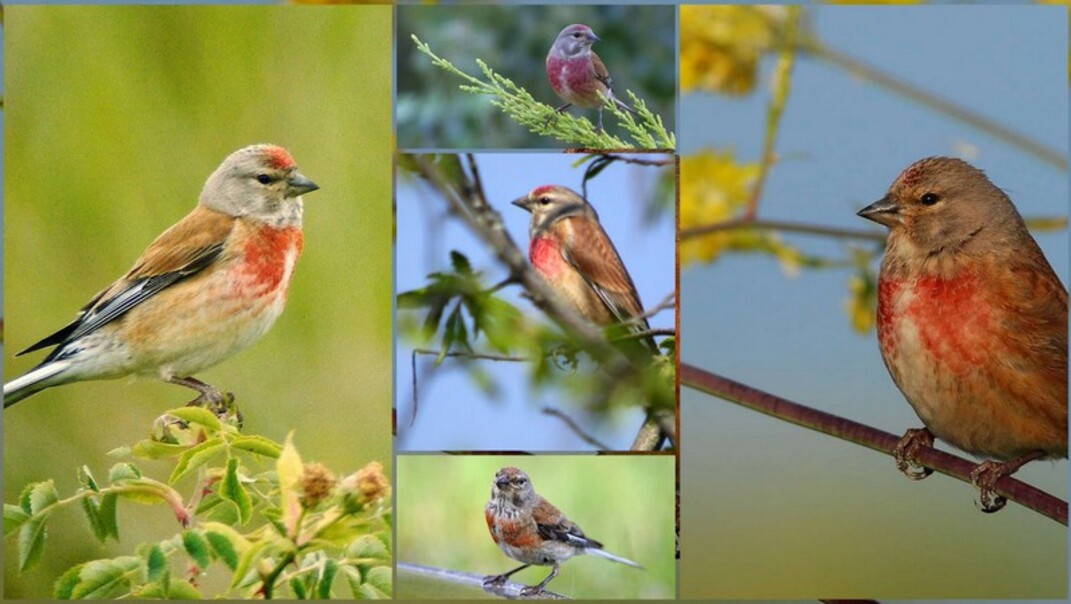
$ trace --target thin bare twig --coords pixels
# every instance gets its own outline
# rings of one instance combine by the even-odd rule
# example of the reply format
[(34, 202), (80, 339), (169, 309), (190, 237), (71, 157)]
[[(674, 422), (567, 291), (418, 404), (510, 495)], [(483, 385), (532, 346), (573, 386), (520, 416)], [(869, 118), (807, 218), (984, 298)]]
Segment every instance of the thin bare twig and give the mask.
[(521, 591), (528, 586), (512, 581), (506, 581), (502, 585), (490, 586), (485, 586), (484, 582), (487, 576), (403, 562), (396, 562), (397, 572), (406, 572), (420, 575), (433, 580), (480, 588), (489, 593), (510, 599), (565, 600), (571, 599), (566, 596), (546, 590), (530, 595), (521, 595)]
[(580, 438), (600, 451), (608, 451), (612, 449), (589, 434), (573, 419), (560, 410), (553, 407), (547, 406), (542, 409), (543, 414), (559, 418)]
[(641, 159), (634, 157), (605, 153), (603, 155), (616, 161), (632, 164), (657, 167), (672, 165), (675, 161), (674, 155), (668, 155), (663, 152), (658, 152), (662, 155), (667, 155), (666, 159), (655, 160)]
[[(529, 357), (490, 353), (455, 351), (449, 352), (442, 356), (448, 357), (463, 358), (509, 362), (528, 362), (534, 360)], [(413, 350), (413, 355), (429, 355), (438, 356), (443, 353), (438, 350), (417, 348)]]
[[(891, 456), (900, 437), (869, 426), (801, 405), (684, 363), (680, 367), (681, 384), (772, 416), (782, 420), (864, 446)], [(1018, 503), (1066, 526), (1068, 522), (1068, 503), (1009, 476), (1004, 476), (995, 483), (994, 490), (1000, 495)], [(919, 446), (912, 458), (921, 465), (971, 484), (970, 473), (978, 464), (931, 447)]]
[(750, 228), (765, 230), (776, 230), (794, 233), (848, 239), (858, 239), (879, 242), (885, 240), (885, 234), (878, 230), (841, 228), (822, 225), (785, 221), (753, 219), (743, 216), (741, 217), (706, 225), (700, 225), (680, 230), (680, 236), (682, 240), (720, 231)]

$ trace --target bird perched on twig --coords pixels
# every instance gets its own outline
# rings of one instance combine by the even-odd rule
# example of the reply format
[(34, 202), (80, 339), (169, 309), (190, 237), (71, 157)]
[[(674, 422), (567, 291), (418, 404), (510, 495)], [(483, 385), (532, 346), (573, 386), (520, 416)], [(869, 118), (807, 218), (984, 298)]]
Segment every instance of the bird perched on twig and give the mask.
[(72, 322), (19, 354), (56, 346), (36, 368), (4, 385), (4, 408), (47, 388), (79, 381), (148, 375), (196, 390), (200, 394), (191, 404), (221, 404), (226, 397), (218, 390), (192, 377), (252, 344), (268, 331), (284, 308), (294, 268), (303, 246), (301, 195), (319, 187), (300, 173), (288, 150), (272, 145), (253, 145), (234, 152), (209, 176), (194, 210), (159, 236), (145, 251), (126, 274), (94, 296)]
[[(538, 187), (511, 203), (531, 213), (529, 252), (530, 262), (558, 295), (586, 320), (600, 327), (622, 324), (632, 333), (649, 333), (650, 328), (637, 290), (613, 243), (600, 224), (596, 211), (583, 197), (566, 187), (549, 185)], [(650, 334), (641, 338), (651, 353), (657, 353), (657, 346)]]
[(583, 108), (598, 108), (598, 128), (603, 131), (603, 108), (607, 99), (623, 110), (636, 114), (636, 111), (616, 97), (613, 92), (610, 74), (601, 59), (592, 49), (592, 44), (601, 40), (588, 25), (572, 24), (559, 33), (546, 58), (546, 70), (548, 79), (555, 92), (565, 103), (555, 109), (559, 114), (574, 105)]
[(503, 584), (510, 576), (532, 565), (553, 566), (551, 573), (540, 584), (522, 589), (522, 595), (531, 595), (543, 591), (548, 583), (558, 575), (561, 562), (579, 554), (591, 554), (633, 567), (643, 569), (638, 563), (605, 551), (601, 543), (586, 536), (582, 530), (559, 510), (535, 492), (527, 473), (515, 467), (504, 467), (496, 473), (492, 486), (491, 497), (485, 508), (485, 518), (493, 540), (507, 556), (524, 564), (504, 574), (487, 577), (484, 582), (486, 586)]
[(885, 197), (860, 211), (859, 215), (890, 228), (879, 277), (877, 327), (881, 354), (892, 378), (927, 427), (909, 431), (895, 449), (899, 469), (916, 479), (929, 475), (929, 469), (908, 471), (913, 450), (938, 438), (973, 455), (996, 459), (980, 463), (972, 473), (972, 480), (981, 490), (980, 502), (983, 511), (995, 511), (1005, 504), (1001, 496), (991, 501), (993, 486), (999, 478), (1012, 473), (1031, 460), (1068, 457), (1068, 294), (1027, 229), (1011, 200), (979, 170), (960, 159), (933, 157), (914, 162), (896, 178)]

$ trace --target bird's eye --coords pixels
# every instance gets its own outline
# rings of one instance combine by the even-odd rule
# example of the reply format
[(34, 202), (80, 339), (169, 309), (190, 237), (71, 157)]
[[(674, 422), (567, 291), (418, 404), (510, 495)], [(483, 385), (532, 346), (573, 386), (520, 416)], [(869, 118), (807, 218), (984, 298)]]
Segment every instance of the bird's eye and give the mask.
[(256, 179), (260, 184), (267, 185), (272, 182), (272, 178), (269, 175), (261, 173), (263, 174), (257, 174)]
[(928, 192), (921, 196), (921, 201), (924, 205), (931, 206), (937, 203), (939, 199), (938, 195), (932, 192)]
[(551, 202), (550, 201), (549, 197), (541, 197), (538, 202), (542, 205), (547, 205)]

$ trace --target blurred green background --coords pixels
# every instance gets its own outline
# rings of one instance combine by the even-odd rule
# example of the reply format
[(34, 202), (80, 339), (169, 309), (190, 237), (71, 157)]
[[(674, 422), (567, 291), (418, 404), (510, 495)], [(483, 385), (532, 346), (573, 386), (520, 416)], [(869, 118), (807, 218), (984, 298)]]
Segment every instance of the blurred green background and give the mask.
[[(537, 493), (547, 499), (592, 538), (601, 541), (607, 551), (634, 560), (646, 568), (642, 571), (587, 554), (564, 561), (560, 575), (549, 584), (548, 589), (575, 598), (674, 599), (676, 581), (675, 538), (675, 480), (674, 457), (665, 455), (573, 456), (476, 456), (406, 455), (397, 458), (396, 512), (397, 516), (397, 561), (484, 575), (501, 574), (521, 565), (507, 556), (491, 540), (483, 513), (495, 473), (504, 466), (516, 466), (527, 472)], [(439, 594), (426, 591), (426, 582), (407, 582), (405, 574), (399, 574), (395, 593), (398, 598), (429, 599)], [(538, 566), (517, 573), (511, 579), (531, 586), (549, 575), (550, 567)]]
[[(391, 464), (391, 7), (6, 7), (5, 184), (5, 378), (14, 378), (40, 361), (41, 353), (15, 358), (11, 355), (65, 324), (92, 295), (126, 271), (151, 240), (193, 208), (205, 179), (230, 152), (251, 143), (272, 142), (289, 148), (303, 173), (322, 187), (306, 196), (305, 249), (294, 276), (288, 307), (271, 332), (248, 350), (197, 377), (234, 392), (245, 415), (245, 431), (281, 441), (291, 429), (304, 460), (319, 460), (340, 474), (352, 472), (374, 458)], [(104, 453), (144, 437), (156, 416), (193, 398), (188, 390), (150, 380), (120, 380), (69, 385), (41, 393), (4, 413), (4, 501), (14, 502), (25, 483), (54, 478), (62, 497), (77, 487), (75, 470), (84, 463), (101, 479), (116, 460)], [(80, 513), (71, 509), (55, 516), (41, 566), (20, 576), (13, 539), (5, 540), (5, 597), (46, 598), (57, 575), (79, 561), (130, 552), (136, 543), (170, 537), (180, 528), (165, 509), (120, 503), (120, 544), (98, 545)], [(140, 462), (149, 475), (166, 480), (167, 462)]]
[[(458, 90), (464, 80), (431, 64), (431, 58), (418, 51), (410, 36), (416, 34), (434, 53), (470, 75), (484, 78), (475, 61), (480, 58), (492, 69), (528, 91), (537, 100), (556, 107), (563, 103), (551, 88), (545, 73), (545, 58), (559, 32), (572, 23), (585, 23), (602, 39), (593, 48), (608, 67), (616, 94), (627, 101), (626, 89), (635, 92), (655, 114), (661, 115), (668, 131), (675, 131), (676, 75), (675, 6), (575, 6), (566, 4), (555, 6), (399, 6), (397, 28), (397, 118), (399, 146), (404, 149), (463, 148), (517, 148), (562, 147), (563, 143), (528, 132), (491, 104), (488, 98)], [(570, 112), (596, 123), (597, 111), (572, 108)], [(612, 113), (604, 117), (608, 132), (619, 135)]]

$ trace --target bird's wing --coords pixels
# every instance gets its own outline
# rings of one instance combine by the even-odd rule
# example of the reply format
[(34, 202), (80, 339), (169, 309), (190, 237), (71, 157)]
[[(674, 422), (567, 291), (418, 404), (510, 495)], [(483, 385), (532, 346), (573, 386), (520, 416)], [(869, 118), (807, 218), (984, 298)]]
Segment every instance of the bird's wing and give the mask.
[(610, 75), (607, 69), (599, 56), (593, 51), (591, 51), (591, 62), (593, 74), (596, 79), (600, 81), (608, 88), (612, 89), (612, 83)]
[(535, 508), (533, 515), (539, 535), (545, 539), (563, 542), (579, 547), (588, 548), (602, 548), (601, 543), (587, 537), (579, 527), (567, 518), (555, 507), (544, 499), (540, 499), (540, 503)]
[[(571, 236), (573, 241), (580, 244), (563, 247), (563, 256), (581, 275), (619, 322), (626, 322), (645, 313), (634, 284), (612, 242), (596, 220), (581, 220), (568, 218), (563, 220), (572, 231)], [(650, 329), (648, 323), (645, 319), (633, 325), (635, 331)]]
[(1065, 392), (1068, 379), (1068, 293), (1038, 247), (1022, 251), (1024, 262), (1007, 268), (1014, 274), (1003, 280), (991, 280), (991, 284), (1009, 284), (998, 292), (998, 298), (1006, 300), (1013, 311), (1005, 314), (1009, 336), (1007, 343), (1012, 349), (1021, 349), (1023, 358), (1048, 360), (1045, 366), (1039, 368), (1041, 372), (1065, 383)]
[[(23, 354), (46, 347), (72, 341), (91, 333), (122, 316), (130, 310), (176, 282), (202, 271), (219, 258), (235, 222), (233, 217), (199, 206), (193, 212), (159, 236), (146, 250), (128, 273), (92, 298), (81, 310), (78, 317), (71, 323), (19, 353)], [(46, 358), (45, 363), (59, 354), (62, 345)]]

